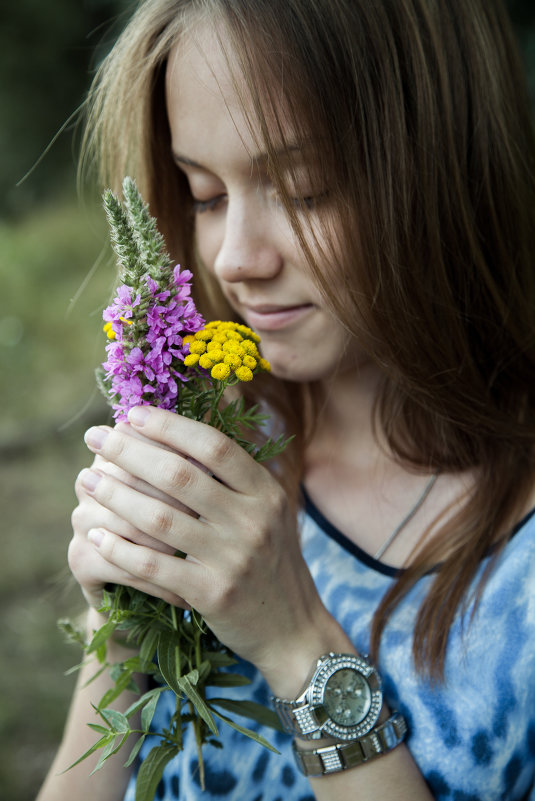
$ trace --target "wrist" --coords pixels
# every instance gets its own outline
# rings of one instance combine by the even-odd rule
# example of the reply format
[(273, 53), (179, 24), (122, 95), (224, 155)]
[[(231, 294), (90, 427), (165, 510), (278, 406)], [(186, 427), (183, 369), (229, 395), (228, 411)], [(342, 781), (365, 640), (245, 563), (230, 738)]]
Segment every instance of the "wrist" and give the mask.
[(330, 652), (345, 653), (357, 653), (352, 643), (337, 622), (325, 611), (325, 615), (315, 621), (316, 625), (301, 633), (289, 643), (282, 645), (278, 652), (278, 656), (260, 669), (275, 696), (286, 698), (295, 698), (303, 690), (312, 666), (322, 654)]

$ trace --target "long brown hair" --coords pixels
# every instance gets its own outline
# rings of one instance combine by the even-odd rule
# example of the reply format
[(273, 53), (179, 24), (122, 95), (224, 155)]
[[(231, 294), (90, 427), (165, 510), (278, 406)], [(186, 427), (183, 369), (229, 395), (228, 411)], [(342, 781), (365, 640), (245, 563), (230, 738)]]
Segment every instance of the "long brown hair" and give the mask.
[[(535, 415), (535, 144), (521, 67), (505, 11), (498, 0), (376, 0), (150, 0), (144, 2), (98, 73), (91, 95), (86, 153), (98, 153), (103, 182), (118, 188), (125, 173), (135, 176), (177, 260), (197, 267), (199, 302), (206, 315), (232, 314), (196, 257), (188, 185), (172, 161), (165, 102), (164, 75), (169, 50), (203, 17), (209, 17), (221, 37), (252, 125), (269, 157), (269, 168), (320, 287), (340, 319), (382, 367), (385, 379), (376, 407), (376, 419), (397, 458), (418, 468), (446, 471), (477, 470), (478, 484), (455, 519), (434, 526), (434, 532), (381, 602), (374, 619), (371, 644), (376, 655), (389, 614), (418, 579), (433, 566), (441, 564), (419, 614), (414, 637), (415, 664), (437, 678), (442, 673), (449, 629), (455, 614), (469, 602), (469, 590), (483, 558), (503, 547), (533, 488)], [(322, 259), (314, 258), (282, 177), (280, 143), (285, 141), (281, 115), (316, 153), (314, 181), (327, 187), (342, 235), (337, 243), (327, 234), (321, 238)], [(292, 471), (295, 485), (316, 394), (313, 387), (299, 387), (272, 381), (287, 428), (298, 434)], [(268, 384), (256, 390), (266, 396)]]

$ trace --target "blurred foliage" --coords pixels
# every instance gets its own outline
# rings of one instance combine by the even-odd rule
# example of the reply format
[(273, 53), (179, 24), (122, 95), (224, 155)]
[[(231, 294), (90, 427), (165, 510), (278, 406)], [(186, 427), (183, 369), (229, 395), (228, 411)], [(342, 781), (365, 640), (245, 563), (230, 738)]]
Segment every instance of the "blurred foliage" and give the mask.
[[(93, 70), (113, 39), (125, 11), (134, 5), (133, 0), (52, 0), (44, 3), (39, 0), (17, 0), (17, 2), (2, 2), (0, 10), (0, 147), (1, 159), (0, 182), (0, 217), (24, 213), (74, 180), (76, 156), (71, 133), (74, 123), (73, 116), (83, 99)], [(16, 185), (33, 167), (59, 132), (58, 139), (32, 173), (21, 185)]]
[(75, 504), (73, 485), (76, 474), (92, 460), (83, 442), (83, 431), (92, 423), (108, 421), (109, 409), (95, 388), (92, 368), (103, 358), (105, 337), (102, 331), (101, 311), (114, 284), (114, 271), (101, 249), (108, 233), (102, 209), (81, 209), (76, 203), (54, 202), (9, 225), (0, 222), (0, 372), (2, 376), (2, 417), (0, 421), (0, 507), (2, 511), (2, 559), (0, 563), (0, 672), (3, 678), (0, 712), (0, 797), (10, 801), (32, 801), (50, 764), (61, 733), (75, 676), (64, 678), (63, 673), (80, 660), (79, 650), (65, 645), (55, 623), (58, 618), (79, 613), (83, 606), (80, 592), (68, 577), (66, 555), (70, 534), (70, 513)]

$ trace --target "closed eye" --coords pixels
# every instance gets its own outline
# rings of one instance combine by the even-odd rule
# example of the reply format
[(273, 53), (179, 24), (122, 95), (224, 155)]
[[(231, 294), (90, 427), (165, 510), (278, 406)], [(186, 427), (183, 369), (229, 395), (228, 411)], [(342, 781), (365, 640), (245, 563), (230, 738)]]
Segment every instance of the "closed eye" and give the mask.
[(206, 212), (212, 212), (218, 210), (219, 207), (227, 201), (227, 195), (225, 193), (206, 200), (198, 200), (193, 198), (192, 207), (194, 214), (200, 214)]
[(326, 198), (328, 194), (327, 190), (313, 195), (298, 197), (294, 197), (290, 198), (293, 206), (299, 209), (303, 209), (310, 210), (314, 208)]

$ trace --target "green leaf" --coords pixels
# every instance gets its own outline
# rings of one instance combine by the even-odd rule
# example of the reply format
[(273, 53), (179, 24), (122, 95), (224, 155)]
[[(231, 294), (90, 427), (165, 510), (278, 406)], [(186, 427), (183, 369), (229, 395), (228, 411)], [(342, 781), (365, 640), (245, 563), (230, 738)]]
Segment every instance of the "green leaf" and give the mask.
[(234, 729), (275, 753), (281, 753), (273, 746), (263, 737), (257, 733), (239, 725), (229, 718), (213, 709), (211, 710), (216, 716), (224, 721)]
[(114, 687), (109, 689), (102, 698), (99, 703), (99, 708), (106, 708), (117, 698), (122, 694), (122, 692), (132, 684), (132, 674), (130, 670), (126, 670), (121, 672), (115, 682)]
[(196, 688), (190, 681), (187, 675), (177, 679), (178, 686), (187, 697), (193, 704), (198, 714), (205, 722), (211, 731), (216, 735), (218, 734), (218, 729), (208, 706), (205, 701)]
[(104, 664), (97, 670), (95, 674), (90, 677), (83, 685), (83, 687), (86, 687), (93, 682), (107, 669), (107, 665), (105, 664)]
[(144, 733), (136, 742), (130, 753), (130, 754), (127, 760), (124, 764), (125, 768), (129, 767), (135, 760), (146, 738)]
[(109, 733), (102, 737), (89, 748), (86, 752), (67, 768), (61, 773), (65, 773), (72, 768), (79, 764), (96, 751), (101, 748), (105, 747), (109, 742), (115, 738), (115, 735)]
[(109, 734), (109, 728), (105, 728), (105, 727), (98, 724), (88, 723), (90, 724), (87, 724), (90, 728), (98, 733), (102, 734), (104, 735)]
[(160, 636), (160, 631), (154, 628), (150, 628), (145, 635), (141, 644), (139, 655), (141, 662), (147, 664), (151, 663), (155, 654)]
[(69, 642), (72, 642), (85, 648), (86, 645), (84, 633), (80, 629), (73, 625), (69, 619), (60, 619), (57, 623), (58, 627), (64, 634)]
[(119, 733), (130, 732), (130, 727), (126, 716), (122, 713), (113, 709), (98, 709), (98, 711), (101, 716), (113, 729), (115, 733)]
[(142, 763), (139, 770), (136, 783), (136, 792), (135, 801), (154, 801), (154, 796), (166, 765), (178, 752), (177, 746), (172, 745), (160, 745), (154, 747)]
[(220, 651), (203, 651), (202, 655), (204, 660), (208, 660), (212, 666), (216, 668), (234, 665), (237, 664), (237, 659), (226, 652)]
[(257, 451), (253, 453), (254, 459), (258, 462), (262, 462), (275, 457), (281, 453), (293, 439), (294, 437), (285, 438), (283, 434), (275, 440), (270, 439), (261, 447)]
[(159, 695), (154, 695), (146, 704), (143, 708), (141, 715), (141, 727), (143, 731), (148, 732), (150, 726), (154, 715), (159, 698)]
[[(158, 647), (158, 662), (161, 673), (168, 685), (179, 698), (184, 695), (191, 701), (199, 715), (205, 722), (214, 734), (218, 733), (215, 722), (206, 703), (187, 675), (179, 676), (180, 652), (174, 635), (170, 632), (161, 635)], [(198, 678), (198, 672), (194, 670), (193, 677), (196, 682)]]
[(125, 717), (129, 718), (141, 709), (154, 697), (158, 698), (161, 692), (163, 692), (166, 688), (162, 687), (158, 687), (149, 691), (142, 696), (138, 699), (127, 709), (125, 713)]
[(95, 632), (90, 643), (85, 650), (88, 654), (96, 651), (104, 645), (114, 632), (116, 627), (116, 623), (111, 617), (104, 625)]
[[(118, 734), (114, 737), (113, 741), (108, 744), (100, 757), (96, 766), (90, 775), (96, 772), (102, 768), (106, 760), (118, 752), (130, 735), (130, 732), (126, 732), (119, 740)], [(118, 738), (119, 742), (117, 743)]]
[(227, 699), (225, 698), (210, 698), (210, 704), (214, 704), (236, 714), (252, 719), (261, 724), (279, 731), (283, 731), (280, 721), (277, 715), (274, 711), (263, 705), (252, 701)]
[(206, 686), (236, 687), (239, 686), (245, 686), (251, 683), (249, 678), (233, 673), (219, 672), (221, 673), (214, 673), (210, 675), (206, 682)]

